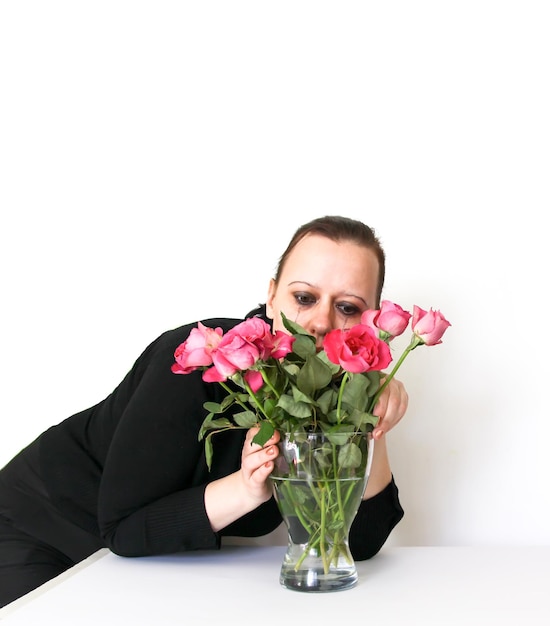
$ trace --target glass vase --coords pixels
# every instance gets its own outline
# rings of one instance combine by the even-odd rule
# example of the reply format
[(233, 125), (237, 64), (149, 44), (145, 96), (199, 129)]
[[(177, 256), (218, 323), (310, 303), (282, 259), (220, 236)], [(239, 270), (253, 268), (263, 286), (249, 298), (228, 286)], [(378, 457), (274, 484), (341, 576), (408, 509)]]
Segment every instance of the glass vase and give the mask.
[(356, 585), (358, 578), (357, 570), (349, 548), (349, 531), (356, 514), (365, 489), (372, 459), (373, 440), (371, 435), (364, 432), (350, 432), (331, 434), (316, 432), (293, 432), (282, 435), (279, 445), (280, 452), (271, 478), (277, 503), (288, 532), (288, 544), (280, 572), (280, 583), (288, 589), (310, 592), (325, 592), (349, 589)]

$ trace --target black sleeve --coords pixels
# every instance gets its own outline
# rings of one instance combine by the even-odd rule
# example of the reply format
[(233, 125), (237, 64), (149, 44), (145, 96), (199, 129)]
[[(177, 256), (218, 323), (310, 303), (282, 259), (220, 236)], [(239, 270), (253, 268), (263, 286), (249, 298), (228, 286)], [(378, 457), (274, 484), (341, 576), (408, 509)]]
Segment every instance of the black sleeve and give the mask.
[(404, 517), (404, 512), (399, 500), (397, 487), (393, 478), (385, 489), (371, 498), (361, 502), (359, 509), (351, 527), (349, 541), (353, 558), (359, 561), (369, 559), (378, 553), (396, 525)]
[[(184, 550), (219, 548), (219, 538), (210, 525), (204, 505), (204, 490), (207, 483), (215, 477), (208, 472), (204, 460), (204, 447), (198, 440), (197, 434), (205, 414), (203, 402), (214, 399), (209, 395), (216, 390), (202, 382), (200, 372), (184, 375), (175, 375), (171, 371), (174, 350), (181, 338), (173, 333), (166, 333), (151, 349), (138, 381), (125, 399), (125, 404), (112, 437), (104, 463), (98, 497), (98, 519), (101, 536), (112, 551), (123, 556), (136, 556), (169, 553)], [(220, 476), (233, 470), (230, 464), (217, 468)], [(238, 460), (240, 447), (230, 452)]]

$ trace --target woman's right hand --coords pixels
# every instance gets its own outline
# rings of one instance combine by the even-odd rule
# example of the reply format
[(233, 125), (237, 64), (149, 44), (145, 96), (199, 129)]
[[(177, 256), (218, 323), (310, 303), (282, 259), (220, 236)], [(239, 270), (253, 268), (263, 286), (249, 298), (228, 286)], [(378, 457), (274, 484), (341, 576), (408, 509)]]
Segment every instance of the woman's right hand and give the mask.
[(272, 488), (268, 479), (274, 467), (274, 461), (279, 453), (277, 444), (281, 438), (277, 430), (263, 447), (251, 442), (259, 430), (258, 426), (248, 430), (241, 454), (241, 468), (236, 472), (207, 484), (205, 492), (205, 507), (213, 530), (217, 532), (270, 499), (272, 495)]
[(248, 430), (242, 451), (241, 462), (241, 468), (242, 478), (247, 491), (253, 499), (258, 500), (258, 505), (270, 499), (272, 493), (272, 489), (268, 479), (274, 467), (274, 460), (278, 456), (279, 452), (277, 444), (280, 439), (279, 431), (275, 431), (272, 437), (267, 441), (263, 447), (252, 442), (254, 437), (259, 431), (259, 427), (254, 427)]

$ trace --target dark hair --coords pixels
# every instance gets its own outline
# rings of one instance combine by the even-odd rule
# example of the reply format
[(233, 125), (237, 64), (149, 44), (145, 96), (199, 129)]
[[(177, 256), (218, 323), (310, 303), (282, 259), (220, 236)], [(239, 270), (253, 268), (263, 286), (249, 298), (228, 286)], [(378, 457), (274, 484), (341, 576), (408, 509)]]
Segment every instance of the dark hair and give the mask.
[(311, 221), (299, 227), (295, 232), (279, 261), (274, 280), (278, 283), (285, 263), (289, 255), (299, 242), (307, 235), (312, 234), (324, 236), (336, 242), (343, 241), (350, 241), (373, 251), (378, 261), (379, 267), (376, 307), (379, 306), (385, 278), (385, 253), (374, 230), (360, 221), (340, 216), (325, 216)]

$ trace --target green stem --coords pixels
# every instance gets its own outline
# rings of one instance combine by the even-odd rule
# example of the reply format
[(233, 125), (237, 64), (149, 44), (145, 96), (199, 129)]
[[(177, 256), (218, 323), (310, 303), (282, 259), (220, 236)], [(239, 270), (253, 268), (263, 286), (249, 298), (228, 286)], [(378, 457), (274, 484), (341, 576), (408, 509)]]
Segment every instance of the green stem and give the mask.
[(341, 406), (343, 395), (345, 385), (349, 378), (349, 372), (345, 371), (344, 375), (342, 378), (339, 389), (337, 403), (337, 423), (340, 423), (341, 419)]
[(341, 519), (344, 520), (345, 518), (344, 509), (342, 500), (341, 487), (341, 483), (339, 479), (339, 470), (340, 470), (337, 457), (338, 453), (335, 444), (332, 444), (333, 451), (332, 455), (333, 459), (333, 474), (335, 478), (336, 497), (338, 509)]
[(220, 381), (219, 384), (227, 391), (228, 395), (236, 397), (235, 398), (235, 402), (245, 410), (248, 412), (250, 407), (243, 403), (239, 398), (235, 396), (235, 392), (224, 382), (226, 381)]
[[(330, 561), (327, 561), (326, 544), (326, 498), (329, 492), (324, 492), (321, 501), (321, 512), (320, 525), (321, 529), (320, 542), (320, 547), (321, 557), (323, 562), (324, 572), (328, 573)], [(324, 489), (328, 489), (328, 485), (326, 485)]]
[[(245, 387), (247, 392), (265, 419), (269, 421), (269, 417), (265, 411), (262, 404), (259, 401), (256, 395), (252, 390), (249, 385), (243, 377), (243, 383)], [(263, 377), (263, 371), (262, 374)]]
[(373, 397), (370, 404), (367, 412), (372, 413), (377, 402), (383, 392), (393, 378), (405, 359), (412, 350), (423, 343), (421, 339), (414, 334), (409, 345), (404, 351), (390, 373), (386, 378), (384, 382)]
[[(265, 383), (273, 393), (278, 400), (281, 394), (278, 391), (273, 385), (271, 381), (265, 372), (265, 371), (262, 367), (261, 371), (262, 377)], [(275, 364), (280, 374), (284, 377), (286, 377), (286, 373), (283, 369), (280, 362), (276, 360)]]
[(301, 507), (297, 500), (293, 496), (293, 490), (291, 484), (285, 483), (281, 486), (284, 488), (285, 494), (284, 498), (289, 500), (292, 504), (292, 509), (296, 514), (300, 522), (306, 531), (311, 534), (312, 530), (310, 525), (305, 517)]

